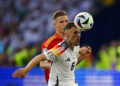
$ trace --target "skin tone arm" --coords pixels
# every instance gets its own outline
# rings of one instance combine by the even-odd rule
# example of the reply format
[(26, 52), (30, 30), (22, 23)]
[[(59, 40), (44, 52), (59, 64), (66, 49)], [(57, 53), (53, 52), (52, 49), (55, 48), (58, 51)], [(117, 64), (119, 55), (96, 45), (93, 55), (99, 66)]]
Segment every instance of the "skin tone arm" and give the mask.
[(82, 60), (86, 58), (90, 55), (92, 51), (90, 47), (88, 46), (83, 46), (85, 47), (81, 47), (80, 50), (80, 56), (79, 56), (77, 64), (79, 64)]
[(21, 68), (15, 71), (12, 76), (15, 78), (18, 77), (18, 78), (22, 78), (34, 67), (41, 61), (43, 61), (47, 60), (46, 56), (42, 53), (42, 54), (35, 56), (28, 64), (25, 68)]
[(45, 61), (41, 61), (40, 64), (40, 68), (46, 69), (50, 69), (50, 65), (51, 65), (49, 62)]

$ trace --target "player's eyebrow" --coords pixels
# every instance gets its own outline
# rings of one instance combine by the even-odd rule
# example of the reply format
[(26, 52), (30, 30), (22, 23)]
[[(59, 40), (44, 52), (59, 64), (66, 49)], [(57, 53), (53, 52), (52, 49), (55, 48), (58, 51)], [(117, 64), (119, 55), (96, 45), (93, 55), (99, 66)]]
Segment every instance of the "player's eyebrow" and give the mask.
[(82, 32), (76, 31), (74, 31), (73, 34), (81, 33)]
[(60, 23), (63, 23), (65, 21), (60, 21)]
[(67, 20), (61, 20), (60, 23), (67, 22), (69, 21)]
[(68, 22), (68, 20), (65, 20), (65, 22)]

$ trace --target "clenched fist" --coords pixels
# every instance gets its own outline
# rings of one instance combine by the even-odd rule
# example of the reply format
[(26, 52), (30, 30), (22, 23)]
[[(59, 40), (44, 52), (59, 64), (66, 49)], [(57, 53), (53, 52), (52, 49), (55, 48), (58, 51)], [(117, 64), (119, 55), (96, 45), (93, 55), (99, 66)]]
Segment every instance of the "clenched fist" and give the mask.
[(86, 57), (90, 55), (92, 51), (91, 48), (92, 47), (86, 46), (82, 47), (80, 49), (80, 55), (82, 56), (86, 56)]
[(20, 78), (24, 78), (26, 74), (27, 73), (25, 68), (21, 68), (17, 70), (11, 75), (15, 78), (17, 77)]

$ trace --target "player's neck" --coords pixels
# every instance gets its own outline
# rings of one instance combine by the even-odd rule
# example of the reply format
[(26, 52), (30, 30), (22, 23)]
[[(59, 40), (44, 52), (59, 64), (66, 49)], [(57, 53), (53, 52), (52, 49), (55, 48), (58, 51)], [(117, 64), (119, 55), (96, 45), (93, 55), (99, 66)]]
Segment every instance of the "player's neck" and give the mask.
[(56, 31), (56, 32), (60, 37), (60, 38), (64, 39), (64, 33), (63, 33)]

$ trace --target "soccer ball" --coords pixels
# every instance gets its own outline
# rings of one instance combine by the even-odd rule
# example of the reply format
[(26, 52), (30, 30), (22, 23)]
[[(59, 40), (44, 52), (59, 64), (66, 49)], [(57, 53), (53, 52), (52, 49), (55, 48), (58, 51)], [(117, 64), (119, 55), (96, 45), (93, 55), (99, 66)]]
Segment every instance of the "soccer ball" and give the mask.
[(93, 18), (91, 14), (87, 12), (81, 12), (79, 13), (75, 16), (74, 23), (78, 29), (80, 29), (82, 31), (86, 31), (91, 29), (94, 23)]

